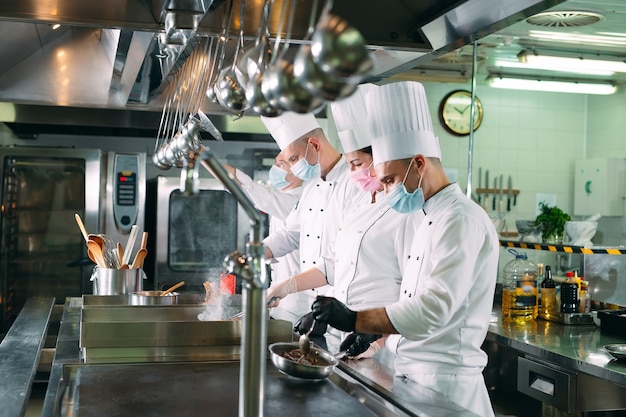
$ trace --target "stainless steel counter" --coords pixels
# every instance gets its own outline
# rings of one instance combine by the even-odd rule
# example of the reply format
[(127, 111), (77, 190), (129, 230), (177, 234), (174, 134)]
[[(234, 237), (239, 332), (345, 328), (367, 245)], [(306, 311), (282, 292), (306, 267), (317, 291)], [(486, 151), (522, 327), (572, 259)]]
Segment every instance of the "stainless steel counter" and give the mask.
[(607, 352), (603, 349), (604, 345), (615, 343), (626, 343), (625, 338), (603, 331), (595, 325), (566, 325), (554, 322), (538, 319), (523, 326), (502, 322), (500, 312), (495, 310), (492, 315), (488, 333), (486, 340), (509, 347), (523, 353), (552, 362), (565, 368), (593, 376), (621, 386), (626, 388), (626, 361), (617, 361)]
[(29, 398), (31, 394), (31, 389), (46, 336), (50, 318), (55, 301), (53, 297), (39, 297), (28, 299), (17, 318), (0, 344), (0, 395), (0, 403), (2, 407), (0, 414), (10, 416), (24, 415)]
[[(210, 410), (211, 415), (230, 417), (236, 414), (238, 398), (239, 361), (199, 361), (136, 363), (86, 363), (82, 361), (79, 347), (81, 299), (67, 299), (59, 331), (57, 349), (41, 417), (79, 415), (83, 416), (96, 415), (143, 416), (204, 415)], [(303, 415), (331, 417), (362, 416), (473, 416), (465, 410), (444, 400), (430, 389), (393, 377), (393, 371), (376, 360), (344, 361), (327, 380), (320, 381), (304, 381), (281, 374), (269, 363), (265, 378), (265, 415)]]

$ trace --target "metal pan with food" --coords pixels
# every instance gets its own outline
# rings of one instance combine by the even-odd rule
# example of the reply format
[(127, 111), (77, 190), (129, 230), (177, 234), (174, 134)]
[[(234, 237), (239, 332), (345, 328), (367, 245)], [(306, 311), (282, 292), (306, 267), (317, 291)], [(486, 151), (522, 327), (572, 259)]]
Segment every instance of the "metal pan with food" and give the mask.
[(314, 345), (312, 345), (308, 354), (303, 358), (297, 342), (290, 343), (280, 342), (269, 345), (269, 350), (272, 363), (281, 373), (298, 378), (312, 380), (322, 380), (329, 376), (334, 370), (339, 361), (334, 356)]

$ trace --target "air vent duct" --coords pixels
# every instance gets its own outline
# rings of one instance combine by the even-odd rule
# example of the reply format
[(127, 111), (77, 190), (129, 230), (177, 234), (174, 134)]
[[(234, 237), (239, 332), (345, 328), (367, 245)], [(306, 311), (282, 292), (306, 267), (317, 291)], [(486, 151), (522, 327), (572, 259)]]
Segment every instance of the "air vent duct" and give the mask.
[(534, 15), (527, 19), (526, 22), (534, 26), (559, 28), (576, 27), (591, 25), (604, 19), (604, 15), (595, 12), (583, 11), (571, 11), (559, 11), (545, 12)]

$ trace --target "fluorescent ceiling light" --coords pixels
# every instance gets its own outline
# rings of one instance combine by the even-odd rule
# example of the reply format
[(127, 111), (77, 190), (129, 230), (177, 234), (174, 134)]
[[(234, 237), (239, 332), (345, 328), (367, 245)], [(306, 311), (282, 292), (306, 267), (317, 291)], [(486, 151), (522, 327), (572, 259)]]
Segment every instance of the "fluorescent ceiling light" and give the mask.
[(590, 94), (606, 95), (615, 93), (617, 88), (614, 84), (585, 82), (558, 80), (548, 80), (532, 79), (516, 77), (493, 75), (487, 76), (487, 84), (495, 88), (516, 89), (538, 91)]
[(602, 45), (626, 45), (626, 35), (618, 33), (613, 33), (607, 32), (602, 35), (590, 35), (571, 33), (566, 33), (543, 31), (538, 31), (532, 30), (527, 34), (531, 37), (538, 39), (580, 44), (583, 43), (601, 46)]
[[(606, 69), (596, 68), (590, 68), (574, 66), (572, 62), (565, 61), (566, 63), (559, 65), (558, 61), (554, 61), (546, 58), (560, 59), (555, 57), (539, 57), (547, 59), (541, 60), (530, 59), (526, 62), (500, 60), (496, 60), (494, 64), (498, 67), (521, 69), (556, 71), (578, 74), (601, 76), (607, 76), (609, 77), (615, 75), (615, 71)], [(565, 59), (572, 59), (570, 58), (562, 58)], [(535, 56), (532, 58), (539, 58)], [(626, 64), (623, 64), (626, 68)]]
[(524, 69), (533, 69), (564, 72), (602, 76), (612, 76), (616, 72), (626, 73), (626, 63), (621, 61), (614, 61), (593, 59), (589, 59), (582, 57), (572, 57), (550, 56), (537, 53), (533, 51), (522, 50), (518, 55), (519, 62), (502, 60), (496, 60), (495, 65), (501, 67)]

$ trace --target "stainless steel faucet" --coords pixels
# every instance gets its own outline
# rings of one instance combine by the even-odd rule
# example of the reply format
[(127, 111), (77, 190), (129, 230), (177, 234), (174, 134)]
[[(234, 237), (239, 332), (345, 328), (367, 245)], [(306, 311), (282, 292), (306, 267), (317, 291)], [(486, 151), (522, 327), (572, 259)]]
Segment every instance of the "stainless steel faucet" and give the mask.
[(242, 278), (243, 328), (241, 347), (241, 359), (239, 389), (239, 417), (262, 417), (267, 356), (267, 325), (266, 290), (269, 284), (265, 266), (265, 248), (262, 242), (263, 226), (261, 214), (222, 165), (217, 158), (207, 147), (200, 152), (189, 152), (182, 168), (181, 177), (181, 192), (188, 194), (197, 193), (199, 186), (199, 165), (201, 164), (220, 180), (236, 199), (249, 217), (251, 229), (249, 241), (246, 245), (246, 253), (233, 252), (225, 258), (224, 265), (228, 270)]

